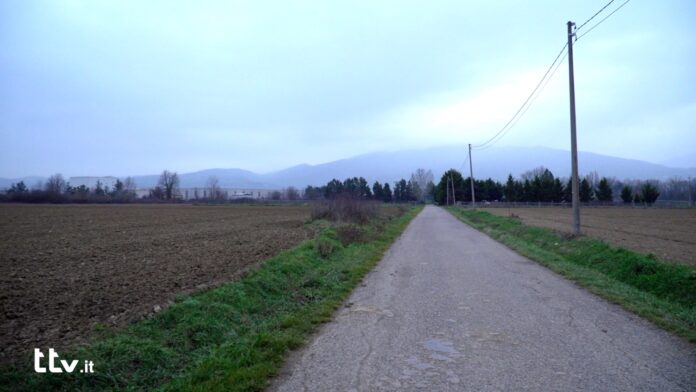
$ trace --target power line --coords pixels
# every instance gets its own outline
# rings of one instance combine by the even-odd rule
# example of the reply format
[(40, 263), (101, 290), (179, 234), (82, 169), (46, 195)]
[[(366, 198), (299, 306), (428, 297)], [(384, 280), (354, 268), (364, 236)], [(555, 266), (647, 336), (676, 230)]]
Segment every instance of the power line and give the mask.
[(576, 28), (576, 31), (579, 30), (592, 20), (602, 12), (610, 5), (616, 0), (610, 0), (609, 2), (598, 11), (591, 17), (580, 25), (580, 26)]
[(493, 146), (499, 140), (503, 138), (519, 121), (523, 117), (527, 111), (534, 103), (546, 86), (550, 81), (553, 77), (558, 69), (563, 63), (568, 53), (566, 51), (549, 76), (544, 82), (538, 92), (520, 114), (513, 122), (508, 129), (499, 136), (497, 140), (484, 147), (478, 148), (478, 150), (484, 150), (489, 148)]
[(511, 129), (511, 125), (513, 122), (524, 109), (538, 90), (560, 58), (563, 54), (567, 47), (567, 42), (561, 49), (558, 54), (553, 61), (546, 71), (541, 79), (537, 84), (530, 94), (520, 107), (505, 125), (492, 137), (483, 143), (471, 147), (478, 149), (482, 148), (491, 143), (495, 140), (500, 140), (499, 136), (501, 136), (504, 132), (507, 133), (506, 129), (507, 130)]
[[(620, 5), (614, 10), (609, 14), (594, 25), (588, 30), (579, 36), (577, 36), (576, 41), (580, 39), (602, 23), (603, 22), (610, 17), (628, 3), (631, 0), (626, 0), (625, 2)], [(577, 30), (580, 28), (576, 29)]]

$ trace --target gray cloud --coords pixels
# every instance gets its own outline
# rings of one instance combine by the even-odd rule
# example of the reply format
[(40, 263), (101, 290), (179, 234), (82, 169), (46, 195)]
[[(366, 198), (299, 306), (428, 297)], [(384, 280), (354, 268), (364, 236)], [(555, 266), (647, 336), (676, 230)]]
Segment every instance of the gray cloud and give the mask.
[[(604, 1), (560, 5), (556, 1), (518, 2), (345, 2), (255, 3), (99, 2), (2, 2), (0, 12), (0, 120), (0, 176), (43, 175), (62, 170), (66, 174), (145, 174), (167, 168), (183, 171), (215, 167), (240, 167), (264, 171), (304, 162), (315, 163), (382, 149), (481, 141), (505, 123), (517, 104), (488, 103), (476, 127), (462, 118), (438, 129), (430, 122), (410, 123), (425, 109), (447, 108), (459, 102), (474, 105), (496, 88), (511, 96), (524, 96), (533, 85), (514, 82), (519, 75), (540, 75), (564, 42), (564, 23), (569, 18), (579, 21), (590, 16)], [(576, 54), (580, 140), (585, 150), (662, 162), (673, 153), (688, 155), (696, 144), (693, 122), (696, 100), (694, 68), (696, 47), (689, 20), (696, 7), (688, 0), (653, 3), (634, 1), (578, 43)], [(567, 73), (563, 66), (531, 110), (501, 144), (540, 145), (567, 148)], [(656, 125), (664, 120), (666, 127), (656, 136)]]

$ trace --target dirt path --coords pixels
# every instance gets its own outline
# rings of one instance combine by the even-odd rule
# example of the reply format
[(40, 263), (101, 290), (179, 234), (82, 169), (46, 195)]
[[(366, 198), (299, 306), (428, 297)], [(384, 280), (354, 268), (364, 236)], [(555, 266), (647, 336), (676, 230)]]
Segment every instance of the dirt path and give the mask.
[(696, 389), (696, 347), (587, 292), (548, 270), (524, 258), (457, 220), (440, 208), (428, 206), (413, 222), (337, 315), (334, 321), (324, 326), (306, 348), (293, 354), (271, 389), (277, 391), (323, 391), (423, 390), (440, 391), (482, 390), (607, 391), (669, 391), (692, 390)]

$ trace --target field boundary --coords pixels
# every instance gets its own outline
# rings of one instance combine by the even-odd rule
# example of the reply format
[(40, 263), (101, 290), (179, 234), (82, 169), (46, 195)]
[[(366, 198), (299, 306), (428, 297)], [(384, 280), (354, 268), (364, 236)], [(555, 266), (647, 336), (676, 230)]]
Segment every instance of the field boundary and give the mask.
[(599, 240), (583, 237), (574, 237), (545, 228), (524, 225), (518, 219), (496, 216), (487, 212), (453, 207), (447, 209), (453, 216), (524, 256), (548, 268), (605, 299), (649, 320), (663, 328), (685, 338), (692, 343), (696, 343), (696, 268), (692, 266), (663, 262), (651, 256), (611, 246)]
[(330, 320), (334, 312), (367, 272), (375, 266), (394, 241), (420, 211), (422, 207), (413, 207), (401, 215), (382, 218), (360, 227), (364, 239), (346, 244), (336, 229), (326, 223), (318, 236), (267, 260), (242, 279), (208, 290), (179, 298), (177, 302), (160, 312), (121, 331), (106, 334), (85, 347), (60, 355), (65, 358), (94, 361), (95, 374), (35, 374), (32, 359), (27, 357), (24, 368), (0, 368), (0, 383), (15, 391), (30, 390), (184, 390), (257, 391), (265, 388), (269, 379), (280, 369), (288, 352), (301, 346), (319, 325)]

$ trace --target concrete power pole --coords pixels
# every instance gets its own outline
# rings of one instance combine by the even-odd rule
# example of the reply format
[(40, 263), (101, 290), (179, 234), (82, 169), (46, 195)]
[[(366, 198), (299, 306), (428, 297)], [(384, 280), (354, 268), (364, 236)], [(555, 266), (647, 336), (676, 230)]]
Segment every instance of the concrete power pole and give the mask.
[(456, 205), (456, 199), (454, 183), (453, 181), (452, 174), (450, 174), (450, 180), (452, 192), (452, 195), (453, 205)]
[(474, 181), (473, 172), (472, 159), (471, 152), (472, 148), (470, 143), (469, 146), (469, 153), (470, 173), (470, 183), (471, 191), (472, 205), (472, 209), (476, 208), (475, 202)]
[(573, 232), (576, 236), (580, 234), (580, 210), (579, 189), (578, 166), (576, 130), (575, 94), (574, 87), (573, 49), (573, 38), (575, 35), (573, 31), (575, 24), (568, 20), (567, 25), (569, 71), (570, 114), (571, 138), (571, 154), (572, 176), (572, 201), (573, 223)]

